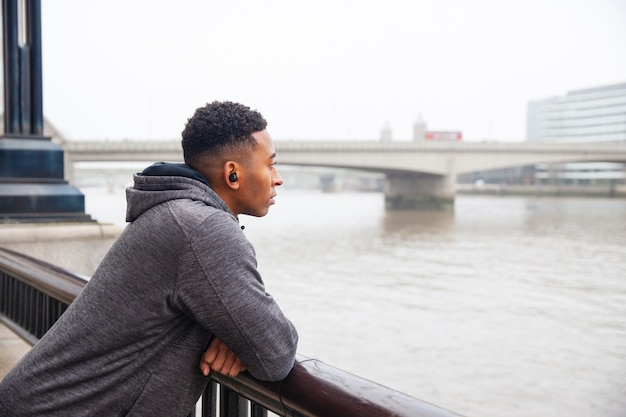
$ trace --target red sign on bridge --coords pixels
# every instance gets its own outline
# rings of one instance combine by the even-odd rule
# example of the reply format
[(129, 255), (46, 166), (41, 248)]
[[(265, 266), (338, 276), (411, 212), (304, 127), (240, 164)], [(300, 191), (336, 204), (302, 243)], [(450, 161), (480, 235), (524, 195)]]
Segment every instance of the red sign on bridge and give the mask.
[(462, 132), (458, 131), (427, 131), (425, 134), (425, 140), (446, 141), (462, 141)]

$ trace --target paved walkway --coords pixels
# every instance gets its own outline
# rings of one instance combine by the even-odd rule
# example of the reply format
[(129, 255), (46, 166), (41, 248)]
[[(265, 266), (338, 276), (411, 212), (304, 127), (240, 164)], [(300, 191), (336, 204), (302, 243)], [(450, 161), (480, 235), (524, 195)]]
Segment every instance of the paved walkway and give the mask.
[(0, 379), (4, 377), (8, 372), (30, 348), (30, 345), (24, 341), (4, 325), (0, 323)]

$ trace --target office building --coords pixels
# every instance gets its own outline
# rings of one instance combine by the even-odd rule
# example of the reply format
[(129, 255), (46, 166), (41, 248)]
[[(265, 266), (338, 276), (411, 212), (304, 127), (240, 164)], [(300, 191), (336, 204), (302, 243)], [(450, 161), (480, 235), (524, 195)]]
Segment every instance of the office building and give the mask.
[[(527, 141), (568, 143), (581, 142), (626, 142), (626, 83), (572, 91), (563, 96), (558, 96), (529, 102), (527, 117)], [(536, 165), (536, 179), (564, 184), (594, 185), (609, 182), (624, 183), (626, 176), (625, 164), (600, 162), (594, 163), (571, 163), (556, 165)]]

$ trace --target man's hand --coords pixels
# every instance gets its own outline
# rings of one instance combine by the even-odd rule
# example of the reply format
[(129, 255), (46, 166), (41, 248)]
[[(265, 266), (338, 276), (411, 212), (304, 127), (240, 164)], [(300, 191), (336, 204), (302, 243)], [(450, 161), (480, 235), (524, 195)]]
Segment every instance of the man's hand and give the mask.
[(237, 356), (218, 338), (214, 338), (210, 345), (201, 357), (200, 369), (205, 376), (208, 376), (211, 370), (232, 377), (237, 376), (241, 371), (245, 370), (245, 366)]

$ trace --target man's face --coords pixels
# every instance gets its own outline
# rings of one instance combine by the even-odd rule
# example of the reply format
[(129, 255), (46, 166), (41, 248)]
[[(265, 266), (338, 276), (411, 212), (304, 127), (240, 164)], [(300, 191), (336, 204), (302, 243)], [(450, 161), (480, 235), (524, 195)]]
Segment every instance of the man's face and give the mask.
[(266, 216), (270, 206), (274, 204), (274, 199), (276, 195), (275, 187), (282, 185), (283, 181), (276, 168), (275, 163), (275, 149), (271, 138), (267, 130), (262, 131), (253, 133), (253, 138), (257, 141), (257, 145), (246, 160), (243, 169), (242, 175), (239, 175), (240, 187), (237, 197), (239, 210), (239, 214), (245, 214), (258, 217)]

